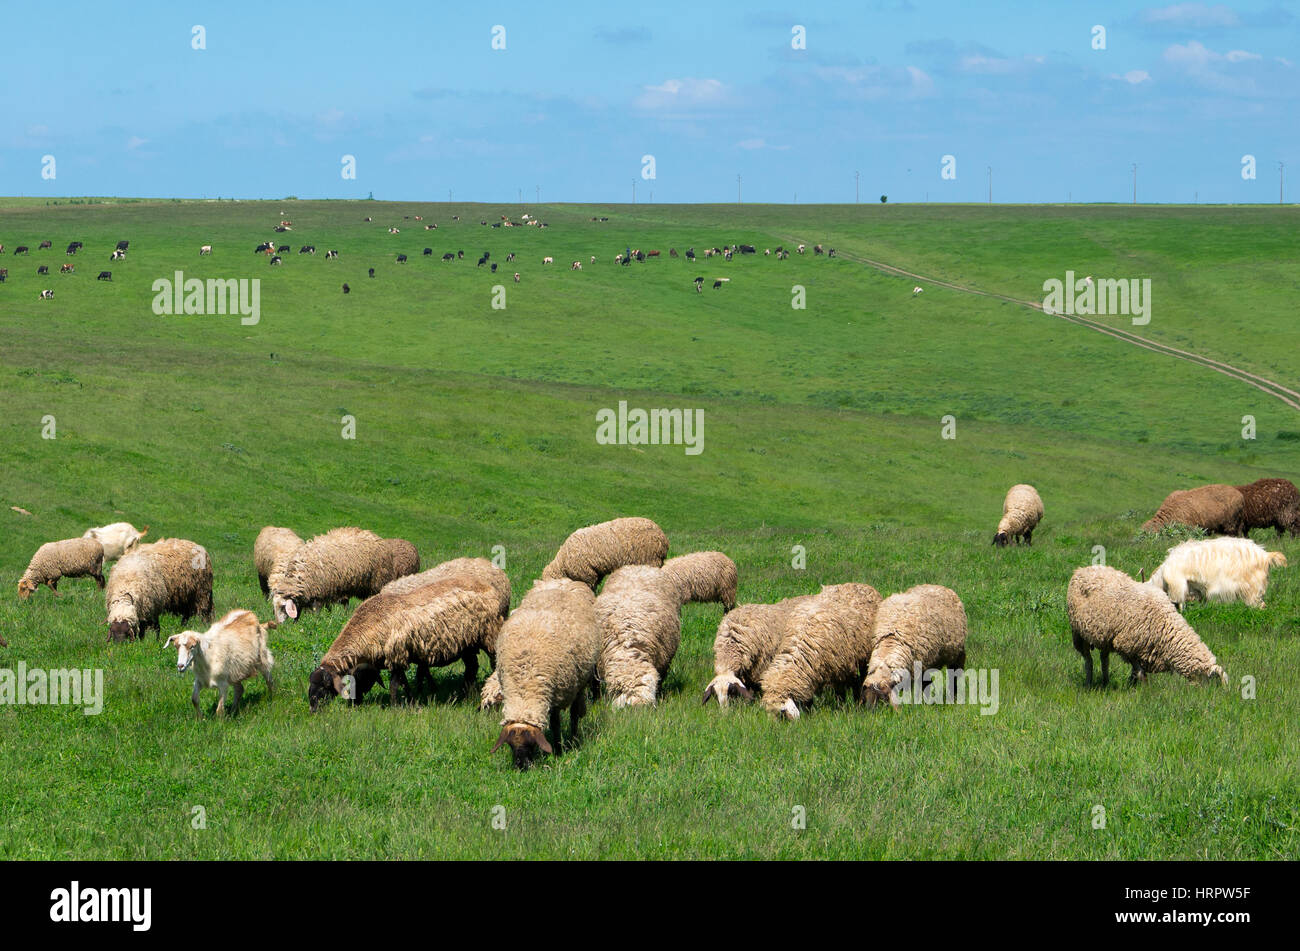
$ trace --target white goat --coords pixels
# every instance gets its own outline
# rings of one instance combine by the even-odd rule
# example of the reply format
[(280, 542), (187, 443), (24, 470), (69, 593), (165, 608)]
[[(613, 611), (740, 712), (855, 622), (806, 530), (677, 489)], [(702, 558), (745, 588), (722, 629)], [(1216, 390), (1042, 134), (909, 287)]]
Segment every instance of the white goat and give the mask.
[(1233, 537), (1220, 537), (1211, 539), (1187, 541), (1168, 550), (1168, 556), (1146, 583), (1167, 593), (1181, 613), (1190, 595), (1208, 600), (1225, 602), (1241, 600), (1253, 607), (1262, 608), (1270, 567), (1287, 565), (1287, 560), (1282, 552), (1269, 552), (1250, 539)]
[(267, 626), (260, 624), (252, 611), (236, 609), (222, 618), (202, 635), (192, 631), (171, 635), (163, 646), (178, 648), (177, 671), (182, 674), (192, 665), (195, 673), (192, 702), (197, 713), (202, 716), (199, 701), (201, 688), (216, 688), (220, 696), (214, 713), (224, 715), (228, 687), (233, 686), (232, 714), (237, 710), (243, 693), (243, 681), (261, 674), (266, 682), (268, 699), (272, 696), (273, 686), (271, 672), (274, 659), (267, 646)]

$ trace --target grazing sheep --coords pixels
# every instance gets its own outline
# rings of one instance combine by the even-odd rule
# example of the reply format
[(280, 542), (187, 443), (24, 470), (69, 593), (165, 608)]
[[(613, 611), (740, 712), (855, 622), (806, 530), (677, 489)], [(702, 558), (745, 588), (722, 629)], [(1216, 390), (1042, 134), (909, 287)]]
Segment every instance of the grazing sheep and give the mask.
[(116, 560), (136, 545), (149, 531), (149, 525), (138, 531), (128, 522), (119, 522), (100, 527), (88, 529), (83, 535), (84, 538), (92, 538), (102, 543), (105, 561)]
[(677, 580), (666, 575), (662, 569), (645, 565), (629, 565), (617, 569), (609, 575), (595, 604), (596, 619), (601, 635), (601, 650), (597, 667), (597, 678), (611, 698), (613, 707), (654, 705), (660, 684), (680, 644), (680, 612), (683, 588)]
[(1067, 609), (1074, 647), (1083, 656), (1086, 685), (1091, 686), (1093, 681), (1092, 648), (1100, 653), (1103, 686), (1109, 683), (1109, 655), (1113, 650), (1132, 666), (1130, 684), (1143, 680), (1148, 673), (1172, 671), (1194, 681), (1217, 679), (1226, 687), (1227, 675), (1214, 656), (1166, 595), (1151, 585), (1138, 583), (1122, 572), (1108, 566), (1087, 566), (1074, 571), (1067, 589)]
[(1043, 517), (1044, 509), (1041, 498), (1033, 486), (1026, 484), (1017, 484), (1009, 490), (1004, 500), (1003, 513), (992, 543), (1002, 548), (1012, 541), (1019, 542), (1022, 538), (1026, 545), (1032, 545), (1032, 533)]
[(377, 595), (368, 602), (381, 602), (385, 612), (376, 620), (383, 632), (383, 659), (390, 672), (390, 700), (397, 702), (397, 684), (406, 684), (405, 667), (415, 663), (422, 669), (445, 666), (459, 660), (464, 661), (464, 687), (469, 691), (477, 681), (479, 651), (494, 649), (500, 629), (508, 613), (508, 606), (503, 610), (498, 593), (493, 586), (473, 577), (451, 577), (424, 585), (406, 593)]
[(27, 599), (44, 583), (57, 596), (57, 583), (63, 577), (93, 577), (100, 589), (105, 588), (105, 580), (102, 573), (104, 550), (102, 544), (96, 539), (83, 537), (46, 543), (38, 548), (17, 586), (20, 599)]
[(1234, 486), (1243, 496), (1243, 533), (1255, 528), (1275, 528), (1280, 536), (1284, 531), (1294, 536), (1300, 535), (1300, 492), (1290, 480), (1275, 478), (1265, 478), (1249, 484)]
[(1174, 491), (1167, 496), (1153, 517), (1141, 526), (1144, 532), (1156, 532), (1166, 525), (1178, 523), (1193, 527), (1199, 527), (1208, 532), (1229, 535), (1243, 535), (1245, 530), (1243, 523), (1244, 494), (1232, 486), (1223, 484), (1212, 484), (1193, 489)]
[(924, 584), (890, 596), (881, 602), (876, 612), (871, 654), (863, 686), (863, 697), (872, 706), (879, 699), (887, 699), (895, 710), (901, 706), (899, 690), (904, 678), (914, 676), (914, 665), (924, 671), (942, 668), (961, 669), (965, 667), (967, 619), (963, 604), (955, 592), (940, 585)]
[(1190, 540), (1169, 549), (1167, 557), (1146, 583), (1165, 592), (1180, 612), (1184, 610), (1189, 594), (1211, 601), (1227, 602), (1241, 600), (1253, 607), (1263, 608), (1270, 567), (1287, 565), (1287, 560), (1283, 552), (1270, 552), (1247, 538), (1219, 537), (1214, 539)]
[(548, 580), (567, 577), (587, 584), (593, 591), (605, 575), (624, 565), (645, 564), (661, 567), (669, 547), (669, 540), (660, 527), (650, 519), (638, 517), (623, 517), (578, 529), (569, 536), (543, 571), (542, 578)]
[(762, 701), (767, 711), (792, 719), (800, 717), (799, 704), (808, 704), (825, 687), (846, 690), (859, 698), (872, 650), (874, 621), (882, 597), (868, 584), (848, 583), (825, 587), (816, 595), (794, 606), (788, 613), (781, 645), (761, 679)]
[[(491, 752), (498, 750), (504, 742), (511, 747), (516, 768), (528, 769), (539, 750), (552, 755), (561, 744), (560, 711), (569, 707), (571, 735), (576, 735), (579, 720), (586, 712), (585, 693), (595, 671), (602, 644), (596, 618), (594, 595), (588, 586), (567, 578), (537, 580), (503, 626), (498, 637), (498, 668), (504, 701), (502, 730)], [(543, 731), (550, 724), (551, 743)]]
[(774, 604), (747, 604), (738, 606), (725, 615), (719, 625), (714, 643), (714, 662), (715, 676), (705, 688), (702, 700), (705, 704), (713, 697), (721, 707), (727, 706), (730, 697), (741, 695), (749, 700), (781, 645), (789, 611), (816, 595), (805, 595), (785, 599)]
[(201, 688), (215, 688), (220, 696), (214, 713), (218, 716), (224, 715), (228, 687), (234, 687), (230, 714), (237, 711), (243, 692), (243, 682), (261, 673), (266, 683), (268, 701), (273, 693), (272, 670), (274, 659), (267, 645), (267, 625), (262, 625), (252, 611), (237, 609), (228, 613), (203, 634), (187, 631), (169, 636), (164, 646), (178, 649), (177, 670), (182, 674), (193, 665), (195, 676), (191, 702), (198, 716), (202, 716), (199, 699)]
[(105, 595), (109, 641), (143, 637), (143, 631), (151, 628), (160, 635), (160, 617), (166, 613), (175, 614), (185, 620), (197, 615), (211, 624), (213, 607), (213, 572), (211, 560), (203, 547), (191, 541), (177, 538), (165, 538), (151, 544), (139, 545), (126, 553), (115, 565), (108, 578)]
[[(441, 563), (423, 572), (410, 574), (390, 582), (383, 587), (380, 593), (385, 594), (407, 593), (425, 585), (449, 579), (468, 578), (486, 583), (497, 592), (503, 617), (508, 614), (512, 595), (511, 584), (505, 572), (485, 558), (458, 558)], [(488, 652), (493, 653), (495, 648), (489, 647)]]
[(253, 559), (263, 597), (269, 597), (270, 590), (268, 580), (273, 571), (287, 559), (297, 547), (303, 543), (301, 538), (289, 528), (270, 526), (265, 526), (259, 533), (254, 543)]
[(286, 618), (296, 619), (302, 610), (315, 610), (332, 603), (345, 603), (353, 597), (367, 598), (379, 592), (386, 583), (418, 569), (418, 556), (412, 560), (413, 546), (395, 546), (399, 540), (385, 540), (371, 532), (353, 527), (342, 527), (315, 537), (300, 546), (268, 576), (268, 584), (277, 623), (283, 623)]
[(720, 551), (705, 551), (679, 556), (666, 560), (662, 567), (664, 575), (680, 587), (682, 602), (717, 602), (723, 605), (724, 613), (736, 607), (738, 572), (734, 561)]

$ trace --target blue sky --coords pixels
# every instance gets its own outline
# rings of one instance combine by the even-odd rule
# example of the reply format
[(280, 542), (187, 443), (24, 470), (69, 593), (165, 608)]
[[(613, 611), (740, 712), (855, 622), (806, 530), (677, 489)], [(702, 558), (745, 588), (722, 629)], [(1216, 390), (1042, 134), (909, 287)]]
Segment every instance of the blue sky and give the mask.
[[(511, 201), (515, 198), (604, 202), (629, 200), (667, 202), (735, 201), (740, 174), (745, 202), (852, 202), (857, 171), (863, 201), (984, 201), (991, 166), (995, 202), (1130, 201), (1132, 163), (1138, 163), (1139, 201), (1277, 202), (1279, 160), (1287, 163), (1289, 202), (1300, 193), (1300, 3), (980, 3), (871, 0), (776, 5), (681, 3), (466, 3), (246, 2), (7, 3), (4, 12), (5, 121), (0, 128), (0, 194), (356, 198)], [(1242, 179), (1242, 156), (1256, 157), (1258, 179)], [(356, 156), (356, 180), (341, 177), (343, 155)], [(642, 179), (643, 155), (655, 156), (655, 180)], [(193, 26), (204, 26), (207, 49), (192, 49)], [(793, 26), (806, 29), (806, 49), (792, 49)], [(40, 176), (45, 155), (55, 156), (55, 179)], [(954, 156), (956, 178), (942, 178), (943, 156)], [(505, 50), (491, 48), (496, 25), (505, 27)], [(1105, 26), (1105, 50), (1092, 49), (1096, 25)]]

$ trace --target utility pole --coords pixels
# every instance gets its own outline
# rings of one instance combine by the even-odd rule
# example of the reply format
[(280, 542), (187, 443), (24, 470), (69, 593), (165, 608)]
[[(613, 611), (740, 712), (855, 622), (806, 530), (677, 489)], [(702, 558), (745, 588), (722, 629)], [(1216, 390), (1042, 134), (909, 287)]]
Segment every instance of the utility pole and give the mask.
[(741, 176), (738, 172), (737, 178), (738, 190), (738, 204), (742, 203), (741, 190)]
[(988, 202), (991, 206), (992, 191), (991, 176), (991, 166), (986, 167), (988, 175)]
[(1279, 205), (1283, 204), (1284, 188), (1284, 162), (1279, 161)]
[(452, 200), (452, 191), (453, 190), (449, 189), (448, 194), (448, 198), (449, 204)]
[(636, 202), (636, 182), (635, 178), (632, 182), (632, 203), (635, 204)]
[(1133, 163), (1132, 167), (1133, 185), (1133, 205), (1136, 205), (1137, 174), (1137, 164)]
[(859, 172), (855, 170), (855, 204), (860, 203)]
[(519, 199), (519, 203), (522, 207), (522, 190), (520, 187), (518, 190)]
[(540, 204), (540, 185), (535, 185), (536, 192), (536, 196), (537, 204)]

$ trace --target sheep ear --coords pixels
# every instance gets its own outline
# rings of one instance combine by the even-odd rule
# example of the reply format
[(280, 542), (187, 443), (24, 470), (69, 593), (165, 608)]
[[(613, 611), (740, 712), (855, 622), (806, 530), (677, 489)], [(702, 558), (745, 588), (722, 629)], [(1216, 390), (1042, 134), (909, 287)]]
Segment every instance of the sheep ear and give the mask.
[(347, 698), (347, 685), (345, 679), (340, 675), (336, 673), (331, 673), (332, 680), (332, 684), (337, 695)]
[(1139, 571), (1139, 581), (1144, 583), (1146, 579), (1146, 573), (1144, 568)]
[(548, 754), (554, 755), (553, 748), (542, 730), (538, 729), (536, 732), (536, 740), (538, 745), (541, 750)]
[(896, 711), (901, 709), (902, 704), (901, 699), (897, 691), (892, 691), (889, 695), (889, 700), (891, 708)]
[(503, 726), (500, 734), (495, 744), (490, 751), (490, 753), (496, 753), (507, 740), (508, 728), (509, 727)]
[(705, 686), (702, 698), (702, 705), (707, 705), (710, 699), (714, 697), (714, 687), (712, 683)]
[(180, 634), (173, 634), (168, 637), (163, 646), (163, 650), (170, 647), (179, 646), (179, 642)]
[(285, 601), (283, 605), (286, 615), (290, 618), (296, 620), (298, 617), (298, 608), (295, 602), (291, 599)]
[(748, 700), (752, 700), (753, 696), (753, 692), (739, 682), (733, 682), (728, 685), (728, 692), (729, 696), (742, 696)]

